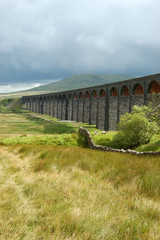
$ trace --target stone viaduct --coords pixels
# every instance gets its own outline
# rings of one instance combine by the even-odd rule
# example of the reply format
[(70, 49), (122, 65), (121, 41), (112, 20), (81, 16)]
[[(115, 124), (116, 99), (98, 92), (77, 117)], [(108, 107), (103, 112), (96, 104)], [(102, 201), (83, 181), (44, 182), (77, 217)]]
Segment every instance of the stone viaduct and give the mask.
[(70, 120), (92, 124), (96, 125), (97, 129), (111, 130), (115, 130), (121, 115), (127, 112), (130, 112), (133, 106), (136, 105), (141, 106), (146, 104), (151, 97), (153, 93), (157, 94), (160, 93), (160, 74), (156, 74), (132, 79), (123, 81), (106, 84), (97, 86), (79, 89), (60, 92), (43, 94), (41, 95), (23, 96), (23, 102), (26, 109), (36, 113), (50, 115), (62, 120)]

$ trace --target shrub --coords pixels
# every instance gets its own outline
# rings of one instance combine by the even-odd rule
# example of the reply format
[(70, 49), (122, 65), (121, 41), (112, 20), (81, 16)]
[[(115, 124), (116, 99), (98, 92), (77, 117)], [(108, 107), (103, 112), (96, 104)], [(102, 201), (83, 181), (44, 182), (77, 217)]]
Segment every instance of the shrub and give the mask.
[(150, 122), (156, 122), (156, 123), (160, 128), (160, 105), (158, 101), (157, 103), (157, 99), (159, 99), (160, 101), (160, 95), (156, 96), (157, 94), (153, 96), (152, 97), (152, 98), (150, 102), (149, 101), (148, 106), (144, 106), (146, 105), (139, 107), (135, 105), (133, 108), (132, 113), (132, 114), (135, 113), (145, 114), (145, 115)]
[(112, 146), (115, 148), (121, 148), (125, 149), (134, 148), (142, 144), (144, 144), (148, 143), (152, 135), (158, 131), (157, 126), (155, 122), (150, 122), (145, 115), (145, 112), (136, 113), (138, 112), (133, 111), (132, 113), (125, 113), (127, 114), (121, 116), (120, 121), (117, 128), (117, 134), (113, 137)]

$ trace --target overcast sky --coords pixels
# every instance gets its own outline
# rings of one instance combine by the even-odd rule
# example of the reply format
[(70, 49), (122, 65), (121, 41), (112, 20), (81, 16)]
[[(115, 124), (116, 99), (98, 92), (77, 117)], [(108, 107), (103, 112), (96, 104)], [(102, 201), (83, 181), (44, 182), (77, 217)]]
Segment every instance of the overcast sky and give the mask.
[(43, 83), (47, 83), (73, 74), (94, 73), (105, 73), (122, 74), (136, 76), (152, 74), (160, 72), (160, 0), (0, 0), (0, 92), (16, 90), (20, 90), (28, 87), (37, 86)]

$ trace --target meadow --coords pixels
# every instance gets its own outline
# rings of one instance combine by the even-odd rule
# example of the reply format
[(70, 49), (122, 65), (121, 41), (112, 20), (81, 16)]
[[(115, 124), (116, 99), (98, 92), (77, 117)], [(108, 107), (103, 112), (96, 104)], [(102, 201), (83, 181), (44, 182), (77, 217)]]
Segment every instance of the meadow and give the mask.
[[(58, 120), (50, 116), (44, 115), (40, 115), (24, 111), (20, 114), (16, 113), (0, 113), (0, 144), (8, 145), (17, 144), (26, 144), (47, 145), (51, 145), (58, 146), (56, 145), (73, 146), (84, 146), (85, 144), (82, 138), (78, 134), (79, 127), (84, 127), (88, 129), (93, 137), (96, 144), (109, 145), (115, 133), (116, 132), (109, 132), (104, 136), (100, 130), (96, 129), (96, 125), (90, 125), (85, 123), (69, 122), (58, 121)], [(95, 135), (95, 131), (97, 132)]]
[[(77, 134), (80, 127), (84, 127), (88, 129), (95, 143), (103, 146), (114, 147), (112, 140), (116, 133), (115, 131), (110, 131), (105, 134), (103, 134), (101, 130), (96, 129), (96, 125), (90, 125), (85, 123), (71, 122), (67, 122), (59, 121), (51, 116), (44, 115), (40, 115), (32, 113), (25, 111), (20, 112), (22, 113), (16, 113), (10, 112), (4, 113), (0, 113), (0, 144), (3, 145), (24, 144), (45, 145), (50, 145), (57, 146), (61, 145), (66, 146), (80, 146), (87, 147), (87, 146), (83, 139)], [(153, 135), (149, 143), (145, 145), (140, 146), (135, 149), (138, 151), (160, 151), (160, 134), (156, 135)]]
[(160, 205), (159, 201), (160, 189), (160, 157), (139, 157), (131, 155), (95, 151), (83, 148), (68, 147), (42, 146), (28, 146), (0, 146), (0, 182), (1, 186), (0, 191), (0, 215), (1, 219), (0, 224), (0, 233), (1, 239), (59, 239), (87, 240), (91, 239), (95, 240), (100, 239), (108, 240), (141, 239), (160, 239)]
[[(96, 143), (103, 144), (110, 144), (115, 132), (109, 132), (105, 135), (99, 130), (95, 136), (95, 132), (96, 128), (83, 123), (69, 122), (62, 122), (52, 117), (42, 115), (43, 119), (37, 117), (37, 114), (32, 114), (26, 111), (19, 113), (8, 112), (4, 114), (0, 112), (0, 197), (0, 239), (52, 240), (126, 240), (133, 240), (160, 239), (160, 204), (159, 200), (160, 192), (160, 156), (136, 156), (129, 154), (96, 151), (88, 149), (83, 138), (79, 137), (77, 133), (80, 126), (88, 128)], [(158, 138), (151, 141), (158, 142)]]

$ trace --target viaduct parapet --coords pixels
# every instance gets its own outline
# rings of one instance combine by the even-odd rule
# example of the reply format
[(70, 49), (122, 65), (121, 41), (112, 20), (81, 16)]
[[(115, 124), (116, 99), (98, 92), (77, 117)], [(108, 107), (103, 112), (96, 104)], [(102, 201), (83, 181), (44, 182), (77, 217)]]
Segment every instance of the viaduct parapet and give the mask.
[(92, 124), (95, 124), (98, 129), (111, 130), (115, 130), (116, 126), (119, 121), (121, 115), (127, 112), (130, 112), (133, 106), (135, 105), (139, 106), (146, 105), (151, 98), (153, 93), (157, 94), (160, 93), (160, 74), (156, 74), (132, 79), (118, 82), (85, 88), (73, 90), (39, 95), (25, 96), (23, 97), (23, 101), (26, 109), (33, 112), (41, 114), (45, 114), (50, 115), (62, 120), (70, 120)]

